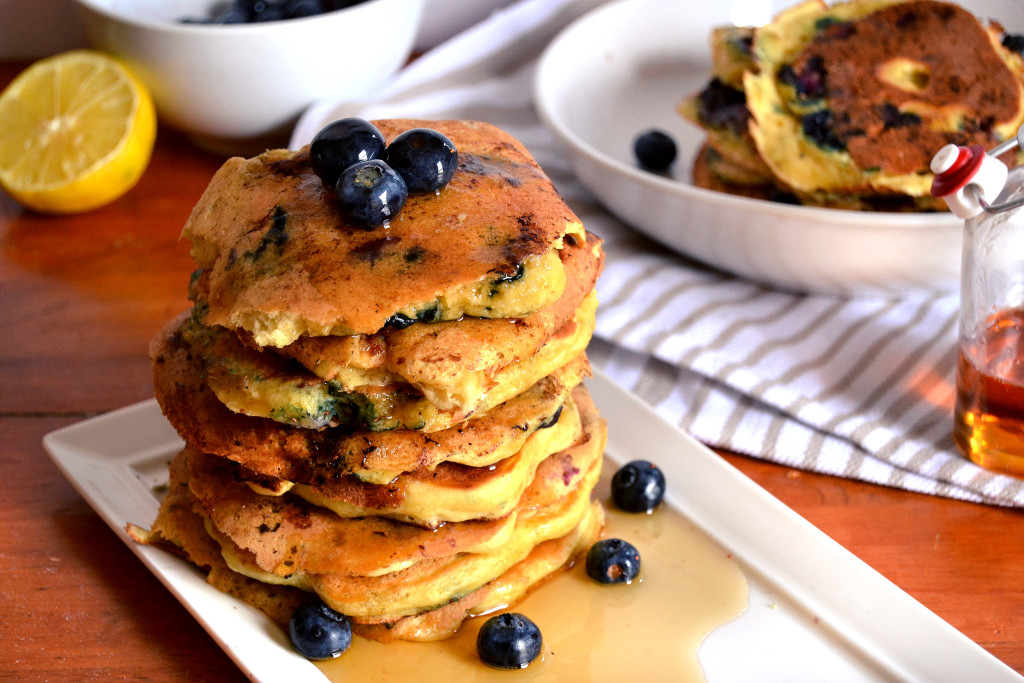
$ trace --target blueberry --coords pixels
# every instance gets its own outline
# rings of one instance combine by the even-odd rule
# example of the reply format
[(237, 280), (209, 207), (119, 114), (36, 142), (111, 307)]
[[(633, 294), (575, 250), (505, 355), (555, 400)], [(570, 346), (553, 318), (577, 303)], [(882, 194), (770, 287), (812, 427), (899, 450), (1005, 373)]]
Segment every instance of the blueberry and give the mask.
[(395, 313), (386, 320), (385, 325), (400, 330), (405, 329), (418, 321), (414, 318), (401, 313)]
[(333, 186), (342, 172), (348, 167), (357, 162), (380, 158), (385, 148), (385, 140), (383, 135), (371, 122), (358, 118), (344, 118), (327, 125), (316, 134), (310, 145), (310, 162), (314, 171), (324, 182), (327, 186)]
[(650, 512), (662, 502), (666, 486), (666, 481), (663, 473), (656, 465), (644, 460), (635, 460), (621, 467), (613, 476), (611, 484), (612, 498), (618, 508), (628, 512)]
[(887, 102), (881, 104), (880, 113), (884, 125), (884, 129), (898, 128), (919, 125), (922, 120), (920, 116), (912, 112), (906, 112), (899, 110), (897, 106)]
[(293, 614), (289, 622), (289, 634), (294, 647), (301, 655), (314, 660), (328, 659), (339, 656), (350, 647), (352, 638), (351, 625), (348, 618), (323, 604), (315, 603), (301, 606)]
[(255, 11), (252, 16), (252, 22), (259, 22), (278, 21), (286, 18), (283, 7), (279, 5), (270, 3), (263, 3), (262, 8)]
[(746, 103), (746, 96), (744, 91), (734, 88), (717, 78), (713, 78), (699, 94), (698, 105), (698, 116), (703, 122), (712, 127), (721, 128), (740, 134), (747, 129), (749, 113)]
[(1005, 34), (1001, 42), (1006, 49), (1024, 55), (1024, 34)]
[(639, 135), (634, 142), (634, 152), (637, 160), (641, 167), (653, 171), (665, 171), (674, 162), (677, 152), (676, 145), (672, 137), (660, 130), (651, 130)]
[(246, 12), (249, 16), (249, 21), (252, 21), (255, 15), (264, 11), (272, 4), (269, 0), (234, 0), (231, 4)]
[(777, 76), (780, 81), (793, 87), (800, 97), (814, 100), (821, 99), (826, 93), (826, 74), (822, 58), (817, 55), (810, 57), (798, 73), (791, 64), (785, 64), (779, 70)]
[(804, 134), (822, 148), (840, 151), (846, 150), (846, 144), (838, 135), (835, 130), (836, 122), (834, 114), (828, 108), (809, 113), (802, 118), (802, 129)]
[(520, 613), (504, 613), (488, 619), (479, 630), (477, 641), (477, 652), (482, 661), (490, 666), (503, 669), (524, 669), (539, 656), (542, 645), (542, 637), (538, 626), (530, 619)]
[(639, 574), (641, 563), (639, 552), (632, 544), (620, 539), (613, 538), (600, 540), (593, 545), (588, 552), (586, 560), (586, 570), (589, 577), (602, 584), (610, 584), (631, 583)]
[(418, 128), (405, 131), (396, 137), (388, 146), (385, 154), (387, 162), (404, 178), (411, 193), (424, 193), (437, 191), (446, 186), (451, 179), (456, 169), (458, 161), (458, 153), (453, 143), (444, 135), (434, 130), (423, 128)]
[[(845, 40), (856, 34), (856, 28), (853, 23), (829, 16), (825, 16), (815, 21), (814, 28), (819, 34), (818, 39), (826, 42), (838, 40)], [(901, 20), (897, 20), (898, 27)]]
[(318, 15), (324, 13), (326, 9), (322, 0), (288, 0), (284, 5), (284, 13), (286, 18), (298, 18)]
[(335, 190), (342, 214), (350, 224), (365, 227), (379, 227), (387, 224), (405, 205), (408, 195), (408, 191), (402, 177), (380, 159), (357, 162), (345, 169), (336, 183)]

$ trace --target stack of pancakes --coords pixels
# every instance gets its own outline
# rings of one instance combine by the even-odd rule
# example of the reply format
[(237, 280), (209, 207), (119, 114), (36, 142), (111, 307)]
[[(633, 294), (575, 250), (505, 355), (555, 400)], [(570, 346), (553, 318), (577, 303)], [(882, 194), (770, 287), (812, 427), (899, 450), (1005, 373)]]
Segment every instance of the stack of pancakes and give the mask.
[(704, 89), (680, 102), (679, 113), (705, 130), (707, 139), (694, 164), (693, 177), (697, 186), (751, 197), (784, 200), (809, 205), (862, 210), (933, 210), (945, 208), (942, 201), (931, 196), (930, 159), (945, 144), (993, 146), (1014, 136), (1024, 120), (1024, 61), (1018, 51), (1006, 48), (1020, 45), (997, 24), (982, 25), (974, 15), (953, 4), (928, 0), (858, 0), (830, 5), (822, 0), (809, 0), (781, 12), (771, 23), (757, 29), (729, 27), (714, 30), (711, 40), (712, 76)]
[(581, 382), (590, 371), (585, 351), (594, 327), (595, 282), (604, 261), (600, 240), (586, 231), (521, 144), (495, 127), (476, 122), (389, 120), (375, 122), (388, 140), (411, 127), (431, 127), (451, 138), (459, 152), (459, 167), (449, 185), (437, 194), (414, 195), (389, 226), (372, 230), (347, 225), (339, 216), (332, 193), (310, 169), (308, 151), (271, 151), (253, 159), (230, 159), (217, 173), (183, 229), (199, 267), (189, 287), (194, 307), (169, 324), (151, 343), (156, 399), (187, 445), (171, 464), (170, 490), (150, 531), (130, 529), (140, 541), (173, 546), (206, 571), (209, 582), (261, 608), (282, 625), (303, 601), (319, 600), (351, 618), (355, 632), (375, 639), (433, 640), (451, 635), (466, 617), (512, 603), (591, 546), (603, 527), (603, 511), (590, 495), (600, 473), (606, 428)]

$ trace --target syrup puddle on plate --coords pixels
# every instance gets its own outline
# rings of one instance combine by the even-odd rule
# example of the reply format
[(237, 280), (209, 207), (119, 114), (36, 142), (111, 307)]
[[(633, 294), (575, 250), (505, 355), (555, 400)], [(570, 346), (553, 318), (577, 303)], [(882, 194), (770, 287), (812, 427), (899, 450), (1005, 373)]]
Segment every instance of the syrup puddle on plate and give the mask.
[(605, 503), (607, 522), (603, 537), (619, 537), (638, 547), (642, 565), (639, 581), (629, 585), (601, 586), (587, 577), (582, 559), (568, 571), (545, 583), (508, 611), (524, 613), (540, 627), (544, 641), (541, 657), (526, 669), (511, 672), (492, 669), (480, 662), (476, 652), (476, 635), (487, 616), (468, 620), (453, 638), (433, 643), (394, 642), (386, 644), (355, 638), (350, 649), (336, 659), (316, 664), (330, 680), (367, 682), (405, 680), (443, 683), (499, 680), (507, 681), (630, 680), (640, 672), (654, 680), (705, 681), (696, 653), (703, 639), (718, 627), (738, 617), (748, 606), (748, 584), (737, 563), (727, 553), (676, 511), (664, 505), (650, 515), (617, 512), (609, 501), (609, 481), (618, 465), (605, 458), (603, 475), (594, 495)]

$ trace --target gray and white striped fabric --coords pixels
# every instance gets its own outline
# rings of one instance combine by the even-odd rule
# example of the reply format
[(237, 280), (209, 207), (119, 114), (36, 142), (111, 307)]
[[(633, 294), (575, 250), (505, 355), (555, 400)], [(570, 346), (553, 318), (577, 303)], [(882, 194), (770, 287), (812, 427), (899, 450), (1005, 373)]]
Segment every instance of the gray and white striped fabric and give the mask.
[(1024, 507), (1024, 481), (984, 471), (958, 455), (951, 438), (958, 298), (956, 294), (854, 299), (792, 295), (702, 267), (640, 236), (611, 216), (574, 178), (563, 149), (536, 117), (531, 98), (534, 66), (543, 46), (568, 22), (600, 2), (596, 0), (522, 0), (419, 58), (371, 101), (319, 103), (308, 110), (293, 132), (292, 147), (307, 143), (322, 125), (341, 116), (445, 118), (471, 118), (493, 122), (525, 143), (589, 230), (606, 239), (606, 267), (597, 287), (600, 300), (597, 329), (589, 351), (592, 363), (647, 402), (656, 412), (705, 443), (793, 467), (969, 501)]

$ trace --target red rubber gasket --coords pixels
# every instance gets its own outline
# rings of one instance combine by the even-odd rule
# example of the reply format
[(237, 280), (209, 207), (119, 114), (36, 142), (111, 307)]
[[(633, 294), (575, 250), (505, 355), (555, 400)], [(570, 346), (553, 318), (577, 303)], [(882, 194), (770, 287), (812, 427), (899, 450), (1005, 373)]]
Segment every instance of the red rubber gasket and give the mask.
[(931, 196), (938, 198), (952, 194), (967, 185), (977, 172), (981, 165), (985, 155), (984, 147), (980, 145), (972, 145), (968, 147), (960, 147), (958, 156), (952, 167), (945, 172), (934, 177), (930, 191)]

